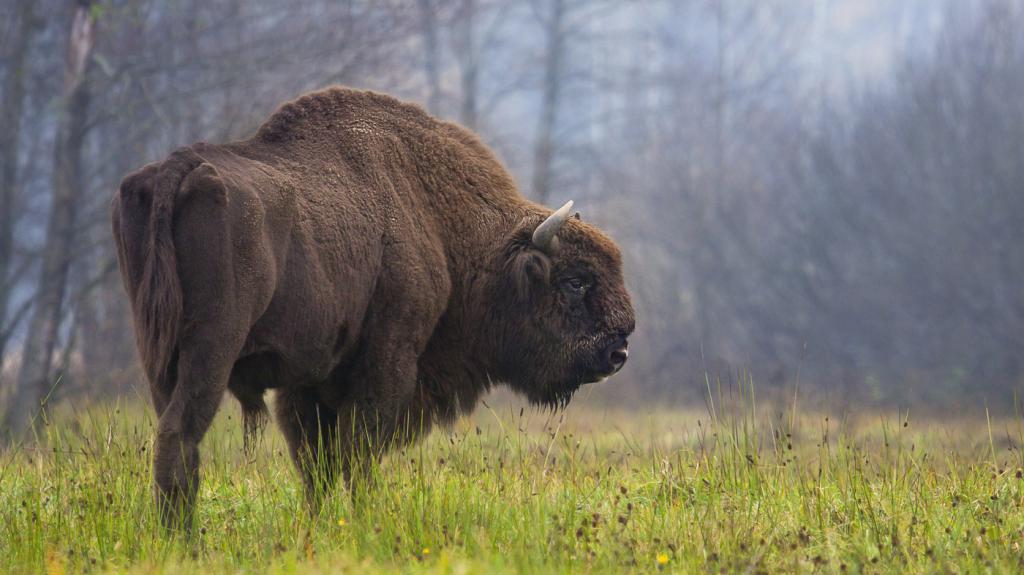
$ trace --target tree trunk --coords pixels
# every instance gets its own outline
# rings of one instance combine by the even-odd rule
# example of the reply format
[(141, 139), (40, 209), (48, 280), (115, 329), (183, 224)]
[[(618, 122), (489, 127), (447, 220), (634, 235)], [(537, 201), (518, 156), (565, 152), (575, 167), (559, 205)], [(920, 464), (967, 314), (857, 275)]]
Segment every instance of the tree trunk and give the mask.
[(12, 39), (7, 80), (3, 88), (3, 102), (0, 111), (0, 131), (6, 143), (0, 149), (0, 373), (2, 373), (7, 341), (8, 308), (14, 279), (12, 275), (14, 238), (16, 191), (18, 184), (18, 154), (25, 95), (25, 82), (28, 48), (34, 28), (33, 0), (23, 0), (17, 10), (19, 21), (14, 28), (16, 37)]
[(82, 149), (86, 127), (86, 116), (89, 104), (89, 93), (85, 75), (94, 41), (94, 24), (91, 0), (79, 0), (73, 12), (69, 36), (59, 123), (55, 140), (53, 192), (40, 278), (18, 381), (18, 388), (11, 403), (6, 420), (9, 431), (19, 434), (33, 423), (51, 386), (51, 364), (59, 334), (76, 225), (77, 210), (82, 191)]
[(428, 110), (433, 114), (439, 114), (441, 93), (440, 82), (440, 67), (437, 32), (436, 7), (434, 0), (419, 0), (418, 4), (421, 18), (421, 23), (424, 45), (424, 68), (426, 76), (428, 92)]
[(546, 43), (545, 64), (540, 119), (535, 145), (533, 181), (533, 196), (539, 203), (546, 204), (550, 194), (552, 165), (554, 158), (554, 132), (556, 128), (559, 103), (561, 92), (562, 69), (565, 45), (565, 35), (563, 27), (564, 0), (553, 0), (551, 13), (546, 24)]
[(477, 125), (477, 102), (479, 67), (480, 59), (474, 33), (475, 17), (475, 0), (463, 0), (460, 21), (459, 41), (461, 50), (461, 84), (462, 100), (460, 110), (460, 121), (464, 126), (475, 130)]

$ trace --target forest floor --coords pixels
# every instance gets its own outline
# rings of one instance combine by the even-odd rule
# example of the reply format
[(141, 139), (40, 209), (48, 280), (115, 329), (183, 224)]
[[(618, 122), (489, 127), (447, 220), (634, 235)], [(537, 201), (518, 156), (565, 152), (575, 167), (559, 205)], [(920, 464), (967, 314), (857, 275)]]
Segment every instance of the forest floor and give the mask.
[(149, 460), (153, 430), (152, 410), (135, 401), (56, 411), (34, 441), (0, 452), (0, 572), (268, 573), (407, 572), (456, 573), (533, 572), (719, 572), (736, 573), (863, 572), (1020, 572), (1024, 567), (1023, 422), (1019, 419), (989, 419), (984, 411), (951, 418), (917, 419), (899, 411), (855, 414), (802, 413), (792, 405), (778, 409), (754, 404), (748, 395), (698, 409), (612, 409), (578, 403), (556, 414), (511, 405), (483, 406), (450, 429), (436, 430), (426, 441), (388, 456), (376, 471), (375, 487), (353, 501), (342, 488), (311, 518), (279, 432), (270, 426), (254, 456), (244, 456), (237, 408), (229, 400), (203, 444), (203, 473), (194, 533), (186, 537), (161, 530), (151, 498)]

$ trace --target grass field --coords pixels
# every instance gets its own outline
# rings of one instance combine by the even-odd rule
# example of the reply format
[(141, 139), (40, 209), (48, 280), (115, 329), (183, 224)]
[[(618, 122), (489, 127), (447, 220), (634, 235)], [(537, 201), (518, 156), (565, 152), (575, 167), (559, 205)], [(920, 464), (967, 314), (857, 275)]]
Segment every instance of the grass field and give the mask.
[(194, 537), (168, 536), (158, 526), (150, 495), (149, 468), (153, 415), (141, 405), (118, 404), (54, 413), (37, 442), (4, 452), (0, 464), (0, 569), (4, 572), (68, 572), (203, 573), (226, 572), (318, 573), (391, 571), (452, 573), (561, 572), (1018, 572), (1024, 568), (1024, 485), (1020, 447), (1024, 426), (1016, 419), (987, 420), (984, 410), (955, 419), (918, 420), (904, 413), (814, 414), (759, 406), (738, 398), (731, 407), (694, 410), (618, 410), (577, 403), (558, 415), (511, 406), (483, 407), (451, 429), (435, 431), (426, 442), (389, 456), (377, 471), (376, 488), (354, 504), (343, 490), (327, 502), (319, 516), (311, 519), (278, 432), (269, 427), (255, 456), (245, 459), (235, 406), (224, 409), (203, 445), (203, 478)]

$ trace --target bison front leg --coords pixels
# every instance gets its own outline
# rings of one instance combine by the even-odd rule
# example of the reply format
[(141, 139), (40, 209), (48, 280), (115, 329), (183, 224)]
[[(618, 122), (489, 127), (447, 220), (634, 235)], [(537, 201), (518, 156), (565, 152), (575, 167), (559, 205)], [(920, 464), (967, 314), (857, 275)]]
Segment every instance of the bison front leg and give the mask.
[(396, 353), (387, 361), (367, 358), (352, 374), (351, 381), (356, 382), (362, 393), (348, 400), (338, 409), (339, 467), (346, 485), (353, 495), (373, 485), (375, 467), (388, 451), (407, 445), (425, 434), (431, 426), (431, 416), (416, 379), (416, 353), (408, 347), (405, 353)]
[[(337, 402), (327, 402), (313, 389), (286, 389), (278, 392), (275, 403), (277, 422), (288, 444), (293, 461), (303, 481), (307, 500), (313, 515), (318, 512), (324, 500), (333, 490), (340, 474), (349, 490), (354, 491), (370, 484), (374, 465), (387, 448), (403, 438), (411, 438), (420, 426), (398, 425), (395, 417), (381, 417), (382, 410), (379, 404), (363, 401), (358, 402), (346, 401), (336, 408), (330, 407)], [(399, 413), (390, 407), (383, 407), (393, 415)]]
[(415, 439), (429, 428), (431, 409), (426, 399), (430, 394), (419, 387), (418, 362), (425, 350), (449, 299), (451, 285), (446, 272), (444, 254), (430, 243), (391, 242), (384, 253), (384, 266), (362, 326), (360, 351), (344, 374), (325, 384), (323, 394), (328, 402), (335, 406), (338, 417), (339, 466), (349, 488), (365, 485), (375, 464), (387, 450)]
[(314, 390), (304, 389), (285, 389), (278, 392), (275, 405), (278, 424), (289, 446), (291, 455), (304, 483), (307, 500), (313, 513), (317, 513), (322, 501), (333, 489), (339, 468), (338, 455), (340, 451), (338, 432), (338, 414), (322, 401)]

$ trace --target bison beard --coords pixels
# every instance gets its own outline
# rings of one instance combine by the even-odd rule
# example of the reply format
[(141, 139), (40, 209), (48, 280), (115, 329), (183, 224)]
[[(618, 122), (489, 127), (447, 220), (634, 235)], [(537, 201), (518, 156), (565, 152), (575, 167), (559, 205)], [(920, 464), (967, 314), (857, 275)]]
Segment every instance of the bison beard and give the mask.
[(159, 418), (154, 454), (154, 484), (164, 523), (189, 526), (199, 479), (199, 445), (227, 389), (239, 400), (245, 413), (247, 436), (256, 432), (266, 415), (265, 390), (276, 389), (275, 414), (314, 505), (340, 472), (348, 481), (358, 463), (469, 411), (493, 384), (503, 384), (540, 404), (563, 407), (580, 385), (605, 378), (622, 368), (634, 320), (617, 247), (599, 231), (571, 214), (572, 202), (554, 213), (524, 199), (499, 161), (467, 129), (429, 117), (422, 109), (384, 95), (332, 87), (284, 104), (250, 139), (222, 145), (195, 144), (126, 176), (112, 203), (112, 223), (124, 285), (131, 300), (138, 346)]

